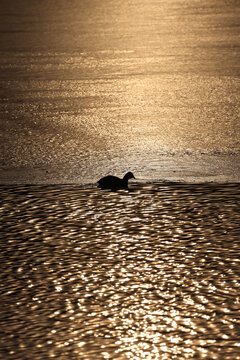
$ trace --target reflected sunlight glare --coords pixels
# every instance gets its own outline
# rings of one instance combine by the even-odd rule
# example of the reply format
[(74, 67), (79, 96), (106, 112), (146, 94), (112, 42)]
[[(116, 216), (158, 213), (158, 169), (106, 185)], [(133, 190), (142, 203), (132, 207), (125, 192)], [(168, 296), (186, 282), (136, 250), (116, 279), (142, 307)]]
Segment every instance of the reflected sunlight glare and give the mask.
[[(43, 186), (1, 187), (4, 201), (1, 211), (2, 226), (6, 239), (0, 255), (2, 270), (0, 275), (3, 292), (2, 323), (6, 339), (7, 354), (13, 359), (26, 352), (34, 359), (48, 358), (105, 359), (167, 359), (221, 359), (223, 354), (225, 359), (238, 358), (238, 314), (239, 306), (238, 257), (239, 192), (239, 185), (160, 183), (143, 184), (133, 183), (131, 192), (108, 192), (93, 188), (66, 185), (58, 186)], [(217, 215), (216, 208), (220, 209), (225, 220)], [(26, 196), (32, 200), (26, 202)], [(16, 340), (14, 333), (20, 336)]]

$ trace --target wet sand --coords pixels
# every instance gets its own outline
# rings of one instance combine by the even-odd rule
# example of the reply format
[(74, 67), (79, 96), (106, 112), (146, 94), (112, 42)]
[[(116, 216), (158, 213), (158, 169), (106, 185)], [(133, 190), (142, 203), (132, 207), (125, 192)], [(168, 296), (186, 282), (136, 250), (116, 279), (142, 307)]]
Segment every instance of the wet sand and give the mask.
[(0, 186), (1, 199), (0, 214), (2, 232), (0, 259), (1, 308), (0, 315), (1, 325), (0, 356), (5, 359), (150, 359), (239, 359), (239, 262), (240, 184), (212, 184), (156, 183), (131, 183), (131, 191), (109, 192), (90, 187), (63, 185)]

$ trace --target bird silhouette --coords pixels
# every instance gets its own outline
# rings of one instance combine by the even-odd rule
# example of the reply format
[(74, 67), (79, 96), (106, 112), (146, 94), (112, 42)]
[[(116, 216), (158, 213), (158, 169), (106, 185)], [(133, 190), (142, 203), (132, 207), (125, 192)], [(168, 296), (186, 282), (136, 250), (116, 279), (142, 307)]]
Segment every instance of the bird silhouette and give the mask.
[(108, 189), (114, 191), (121, 189), (128, 189), (128, 180), (132, 178), (135, 178), (132, 172), (127, 172), (122, 179), (118, 177), (110, 175), (109, 175), (100, 179), (97, 183), (98, 183), (98, 187), (102, 189)]

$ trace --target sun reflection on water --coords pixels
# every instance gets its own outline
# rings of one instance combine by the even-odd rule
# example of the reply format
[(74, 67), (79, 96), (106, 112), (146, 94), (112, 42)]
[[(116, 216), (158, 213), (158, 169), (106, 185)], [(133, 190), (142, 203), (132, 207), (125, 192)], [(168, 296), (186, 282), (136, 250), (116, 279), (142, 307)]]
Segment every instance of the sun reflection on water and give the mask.
[[(236, 231), (239, 221), (238, 186), (229, 185), (227, 196), (223, 192), (224, 186), (175, 184), (132, 184), (133, 192), (111, 193), (65, 186), (58, 189), (54, 187), (13, 188), (4, 193), (7, 199), (1, 211), (4, 221), (4, 230), (8, 244), (3, 246), (1, 258), (3, 269), (1, 274), (4, 292), (3, 301), (3, 327), (6, 334), (6, 345), (13, 359), (19, 351), (28, 352), (34, 358), (119, 359), (182, 359), (203, 358), (220, 359), (223, 353), (226, 359), (237, 358), (237, 347), (239, 296), (237, 238)], [(216, 215), (214, 208), (220, 203), (226, 222)], [(9, 204), (14, 205), (15, 215), (9, 213)], [(19, 333), (19, 339), (14, 341), (14, 333)], [(25, 202), (26, 194), (33, 200)]]

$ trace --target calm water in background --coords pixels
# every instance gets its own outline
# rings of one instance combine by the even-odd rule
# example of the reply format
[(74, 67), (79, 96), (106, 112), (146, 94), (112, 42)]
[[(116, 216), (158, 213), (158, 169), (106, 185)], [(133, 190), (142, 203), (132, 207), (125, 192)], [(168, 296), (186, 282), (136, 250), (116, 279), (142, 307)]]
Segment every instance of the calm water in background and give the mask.
[(240, 185), (150, 183), (152, 184), (131, 184), (131, 192), (121, 191), (116, 193), (70, 185), (40, 186), (0, 186), (2, 203), (0, 216), (3, 234), (0, 253), (1, 319), (0, 355), (2, 359), (116, 359), (214, 359), (235, 360), (240, 359), (239, 326), (239, 261)]
[[(239, 1), (146, 0), (58, 1), (1, 1), (0, 28), (0, 185), (0, 205), (1, 249), (0, 253), (1, 319), (0, 356), (4, 359), (140, 359), (239, 359), (239, 184), (240, 176), (239, 141)], [(120, 175), (129, 170), (133, 171), (138, 180), (130, 186), (133, 191), (112, 193), (97, 190), (93, 183), (108, 172)], [(31, 184), (73, 183), (78, 185), (25, 186)], [(165, 180), (182, 181), (171, 185)]]
[(113, 173), (120, 175), (130, 169), (143, 179), (157, 179), (199, 181), (240, 181), (239, 142), (239, 63), (239, 1), (194, 1), (184, 0), (156, 1), (142, 0), (68, 1), (64, 0), (34, 1), (21, 0), (1, 3), (0, 36), (1, 128), (0, 183), (92, 183), (104, 174)]

